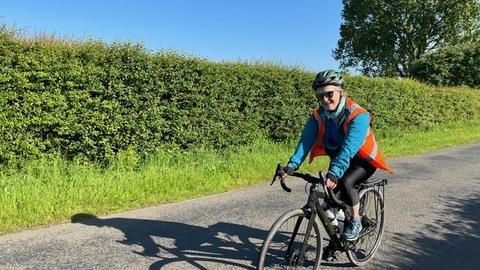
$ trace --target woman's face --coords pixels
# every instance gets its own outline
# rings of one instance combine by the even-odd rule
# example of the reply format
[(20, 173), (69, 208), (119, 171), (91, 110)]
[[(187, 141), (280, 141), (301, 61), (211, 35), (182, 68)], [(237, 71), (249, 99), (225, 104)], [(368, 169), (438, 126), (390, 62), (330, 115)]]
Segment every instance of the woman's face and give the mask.
[(340, 86), (330, 85), (325, 85), (327, 86), (322, 86), (316, 89), (316, 96), (320, 104), (324, 109), (328, 111), (332, 111), (335, 110), (339, 103), (341, 98), (341, 91), (342, 91)]

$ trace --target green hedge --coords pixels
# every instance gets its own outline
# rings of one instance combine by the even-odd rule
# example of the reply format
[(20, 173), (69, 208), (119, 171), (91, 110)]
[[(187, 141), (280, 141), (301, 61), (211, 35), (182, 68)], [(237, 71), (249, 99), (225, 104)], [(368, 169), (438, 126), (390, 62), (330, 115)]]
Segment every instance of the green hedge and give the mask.
[[(247, 144), (260, 137), (282, 142), (289, 142), (297, 139), (308, 116), (316, 104), (310, 84), (315, 74), (298, 68), (265, 63), (250, 63), (246, 62), (214, 63), (207, 59), (165, 51), (151, 52), (141, 44), (116, 42), (112, 44), (93, 40), (66, 40), (51, 38), (24, 38), (4, 27), (0, 32), (0, 164), (17, 165), (24, 159), (51, 153), (60, 153), (70, 159), (76, 158), (108, 163), (120, 150), (133, 149), (140, 155), (153, 153), (161, 147), (175, 151), (195, 147), (223, 149), (227, 147)], [(479, 118), (480, 94), (469, 90), (434, 89), (412, 81), (389, 80), (347, 76), (348, 94), (375, 115), (375, 129), (387, 129), (392, 126), (425, 127), (455, 120)]]
[(2, 67), (0, 74), (0, 119), (2, 123), (0, 149), (0, 162), (7, 163), (42, 154), (60, 152), (70, 158), (84, 158), (97, 161), (107, 161), (120, 151), (133, 148), (141, 154), (154, 152), (157, 148), (186, 149), (193, 146), (222, 148), (248, 143), (261, 136), (282, 140), (292, 137), (291, 133), (301, 126), (294, 118), (300, 114), (304, 118), (308, 100), (298, 98), (308, 91), (308, 80), (312, 77), (299, 70), (265, 64), (233, 63), (216, 64), (201, 58), (181, 55), (174, 52), (160, 52), (152, 53), (139, 44), (123, 43), (106, 44), (100, 41), (67, 41), (47, 39), (21, 39), (10, 33), (3, 31), (0, 40), (0, 63)]
[(353, 77), (349, 79), (350, 96), (374, 115), (374, 127), (383, 130), (387, 130), (393, 127), (400, 127), (406, 130), (410, 128), (428, 128), (461, 120), (466, 120), (479, 119), (480, 115), (480, 92), (466, 88), (436, 88), (425, 85), (409, 79), (386, 79), (359, 77)]

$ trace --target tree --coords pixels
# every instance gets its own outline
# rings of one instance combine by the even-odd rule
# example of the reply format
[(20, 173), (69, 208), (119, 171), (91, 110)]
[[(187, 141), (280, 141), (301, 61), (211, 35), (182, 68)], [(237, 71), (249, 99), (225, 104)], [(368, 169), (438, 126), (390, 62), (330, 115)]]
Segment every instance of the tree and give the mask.
[(464, 85), (473, 88), (480, 88), (480, 43), (466, 43), (458, 45), (443, 47), (433, 53), (427, 54), (423, 56), (412, 64), (410, 73), (412, 77), (423, 82), (439, 86), (460, 86)]
[(333, 52), (333, 57), (340, 62), (340, 69), (355, 68), (364, 75), (371, 76), (396, 77), (408, 77), (411, 64), (426, 53), (435, 51), (445, 44), (453, 45), (464, 42), (478, 41), (480, 34), (480, 2), (476, 0), (397, 0), (393, 1), (385, 0), (343, 0), (344, 7), (342, 13), (343, 22), (340, 27), (340, 39), (337, 47)]

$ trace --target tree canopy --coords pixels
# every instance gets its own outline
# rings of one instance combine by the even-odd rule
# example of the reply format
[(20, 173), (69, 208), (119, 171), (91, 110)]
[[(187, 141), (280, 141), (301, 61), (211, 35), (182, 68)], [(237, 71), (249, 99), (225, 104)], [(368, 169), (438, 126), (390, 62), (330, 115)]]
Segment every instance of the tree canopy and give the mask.
[(412, 64), (410, 73), (412, 77), (423, 82), (438, 86), (467, 86), (473, 88), (480, 88), (480, 43), (467, 43), (453, 46), (446, 46), (433, 53), (427, 54)]
[(337, 48), (333, 51), (333, 55), (343, 69), (355, 68), (364, 75), (371, 76), (396, 77), (409, 77), (411, 63), (421, 58), (424, 54), (438, 50), (442, 45), (452, 45), (479, 40), (480, 4), (479, 0), (398, 0), (394, 1), (380, 0), (343, 0), (344, 7), (342, 13), (343, 22), (340, 27), (340, 37)]

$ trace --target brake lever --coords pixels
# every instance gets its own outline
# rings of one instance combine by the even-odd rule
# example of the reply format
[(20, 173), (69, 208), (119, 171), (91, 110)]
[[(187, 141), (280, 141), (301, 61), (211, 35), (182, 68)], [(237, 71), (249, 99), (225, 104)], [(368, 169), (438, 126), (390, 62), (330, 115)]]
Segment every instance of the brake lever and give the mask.
[[(282, 164), (278, 164), (276, 170), (276, 171), (273, 177), (272, 181), (270, 185), (274, 185), (273, 184), (278, 176), (282, 177), (285, 172), (284, 171), (283, 166)], [(291, 189), (286, 186), (285, 182), (285, 178), (281, 178), (281, 185), (282, 189), (283, 189), (287, 192), (291, 192)]]
[(278, 174), (282, 172), (283, 172), (283, 166), (282, 164), (278, 164), (274, 175), (272, 181), (270, 185), (274, 185), (273, 184), (275, 181), (277, 177), (278, 176), (282, 176)]
[(326, 174), (325, 173), (321, 171), (319, 174), (321, 180), (320, 184), (321, 182), (325, 195), (326, 193), (327, 199), (330, 194), (330, 193), (327, 187), (326, 186), (325, 180), (326, 176)]
[(276, 179), (277, 175), (275, 173), (272, 180), (272, 181), (270, 185), (271, 187), (273, 185)]
[(341, 205), (343, 204), (342, 201), (337, 198), (333, 190), (326, 187), (326, 173), (322, 172), (320, 172), (320, 175), (321, 181), (325, 194), (327, 200), (333, 200), (337, 205)]

